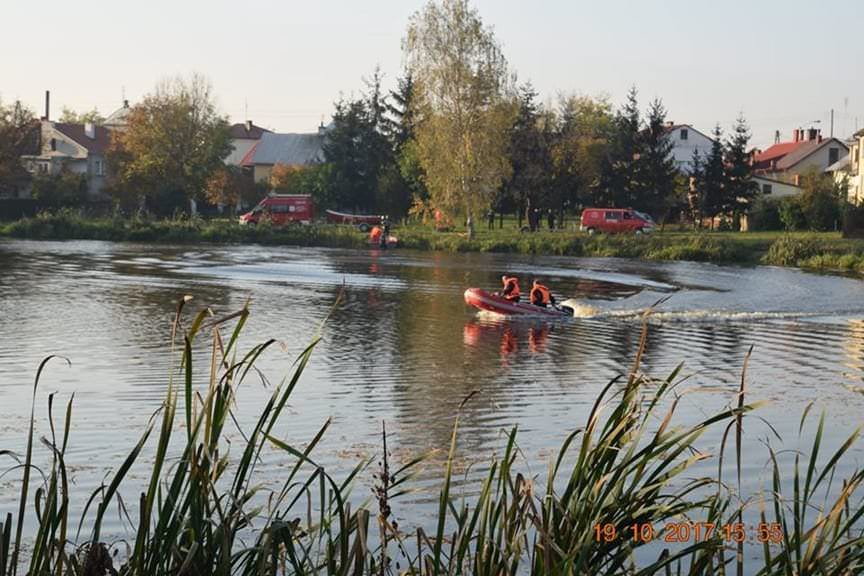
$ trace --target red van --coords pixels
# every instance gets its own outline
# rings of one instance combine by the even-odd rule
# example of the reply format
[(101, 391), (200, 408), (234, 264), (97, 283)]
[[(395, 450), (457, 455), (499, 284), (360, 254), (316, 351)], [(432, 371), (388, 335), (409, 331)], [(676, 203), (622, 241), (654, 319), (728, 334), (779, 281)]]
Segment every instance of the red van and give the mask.
[(310, 195), (270, 195), (249, 212), (240, 216), (239, 224), (257, 224), (265, 217), (270, 219), (274, 225), (282, 225), (292, 222), (310, 224), (314, 216), (314, 203)]
[(653, 232), (656, 225), (651, 216), (629, 208), (624, 209), (616, 208), (585, 208), (582, 214), (580, 230), (593, 234), (598, 232), (609, 233), (631, 233), (639, 234)]

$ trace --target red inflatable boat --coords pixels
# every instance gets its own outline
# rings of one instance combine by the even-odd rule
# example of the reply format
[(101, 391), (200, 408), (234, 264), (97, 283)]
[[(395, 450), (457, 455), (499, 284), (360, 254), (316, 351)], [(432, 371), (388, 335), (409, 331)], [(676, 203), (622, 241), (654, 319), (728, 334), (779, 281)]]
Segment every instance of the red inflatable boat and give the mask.
[(464, 293), (464, 298), (466, 303), (478, 309), (504, 315), (527, 315), (563, 317), (572, 316), (573, 312), (566, 307), (559, 308), (536, 306), (528, 303), (512, 302), (500, 296), (478, 288), (469, 288)]

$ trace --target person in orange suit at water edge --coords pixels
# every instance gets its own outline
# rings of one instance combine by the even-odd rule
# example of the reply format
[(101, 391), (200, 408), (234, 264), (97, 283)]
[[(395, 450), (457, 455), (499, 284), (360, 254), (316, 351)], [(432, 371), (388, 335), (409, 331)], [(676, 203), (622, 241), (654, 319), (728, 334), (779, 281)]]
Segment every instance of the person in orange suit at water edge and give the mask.
[(379, 244), (383, 235), (383, 231), (381, 227), (376, 225), (371, 229), (369, 239), (370, 239), (370, 243)]

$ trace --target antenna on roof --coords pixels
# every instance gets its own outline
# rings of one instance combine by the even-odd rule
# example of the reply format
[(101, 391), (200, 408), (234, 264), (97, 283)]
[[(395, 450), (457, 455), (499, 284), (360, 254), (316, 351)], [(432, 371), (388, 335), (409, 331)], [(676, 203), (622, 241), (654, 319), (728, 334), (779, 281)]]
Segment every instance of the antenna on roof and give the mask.
[(125, 86), (121, 86), (121, 101), (125, 102), (126, 101), (126, 97)]

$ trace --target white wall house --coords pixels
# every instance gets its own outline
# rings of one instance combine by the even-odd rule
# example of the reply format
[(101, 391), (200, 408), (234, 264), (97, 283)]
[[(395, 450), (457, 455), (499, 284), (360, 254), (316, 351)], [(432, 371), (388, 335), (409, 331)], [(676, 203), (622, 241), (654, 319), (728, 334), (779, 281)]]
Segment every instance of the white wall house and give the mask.
[(760, 175), (755, 175), (751, 178), (759, 187), (760, 194), (765, 198), (779, 198), (798, 194), (802, 191), (801, 187), (789, 182), (775, 179)]
[(86, 176), (88, 184), (88, 199), (102, 201), (105, 197), (102, 191), (104, 187), (107, 173), (105, 155), (110, 139), (109, 131), (104, 126), (97, 126), (91, 123), (80, 124), (57, 123), (47, 120), (41, 120), (40, 154), (21, 156), (24, 166), (32, 175), (56, 175), (65, 170)]
[(694, 152), (698, 151), (700, 158), (704, 161), (710, 153), (713, 142), (712, 138), (699, 131), (687, 124), (676, 124), (669, 122), (666, 128), (667, 137), (672, 143), (671, 153), (677, 169), (684, 174), (692, 174), (692, 163)]
[(850, 150), (845, 163), (841, 162), (837, 164), (845, 164), (834, 171), (835, 180), (839, 183), (845, 183), (847, 187), (847, 197), (849, 202), (858, 205), (864, 204), (864, 130), (859, 130), (852, 138), (849, 142), (850, 146)]
[(769, 178), (794, 184), (798, 184), (802, 175), (813, 170), (822, 172), (844, 158), (849, 152), (848, 146), (836, 138), (823, 138), (819, 129), (797, 129), (793, 131), (793, 139), (788, 142), (778, 142), (764, 151), (759, 151), (755, 154), (753, 163), (754, 173)]

